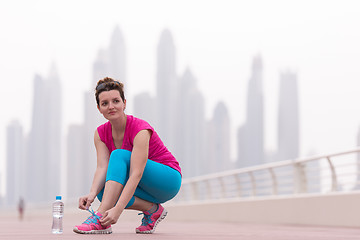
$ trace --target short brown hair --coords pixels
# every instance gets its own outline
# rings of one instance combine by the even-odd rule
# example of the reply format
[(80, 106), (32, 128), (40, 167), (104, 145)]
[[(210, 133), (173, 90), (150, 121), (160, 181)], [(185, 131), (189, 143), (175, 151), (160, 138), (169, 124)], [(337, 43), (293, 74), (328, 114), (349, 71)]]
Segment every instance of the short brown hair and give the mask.
[(101, 92), (106, 91), (114, 90), (118, 90), (123, 101), (123, 102), (125, 101), (124, 90), (124, 84), (109, 77), (105, 77), (105, 78), (98, 81), (95, 90), (95, 95), (97, 104), (99, 107), (99, 96)]

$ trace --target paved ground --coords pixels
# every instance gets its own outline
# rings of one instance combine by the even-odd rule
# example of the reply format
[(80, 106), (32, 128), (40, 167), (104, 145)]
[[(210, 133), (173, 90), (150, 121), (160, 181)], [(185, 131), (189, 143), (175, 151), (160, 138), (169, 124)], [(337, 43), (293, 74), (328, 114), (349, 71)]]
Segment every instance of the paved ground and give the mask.
[(170, 216), (158, 225), (156, 232), (151, 235), (141, 235), (135, 233), (135, 229), (140, 223), (140, 215), (138, 220), (130, 219), (120, 219), (118, 223), (113, 226), (113, 233), (109, 235), (85, 235), (77, 234), (72, 232), (72, 227), (77, 224), (81, 223), (84, 219), (85, 213), (77, 212), (73, 212), (65, 214), (64, 221), (64, 233), (60, 235), (55, 235), (51, 234), (51, 215), (42, 213), (38, 215), (34, 214), (25, 217), (24, 221), (20, 221), (15, 214), (6, 214), (0, 215), (0, 238), (5, 240), (10, 239), (72, 239), (124, 239), (128, 240), (137, 239), (146, 239), (167, 240), (172, 239), (176, 240), (181, 239), (187, 240), (192, 239), (218, 239), (225, 240), (229, 239), (244, 240), (311, 240), (341, 240), (360, 239), (360, 228), (345, 228), (323, 227), (280, 225), (264, 225), (233, 223), (215, 222), (178, 222), (171, 220)]

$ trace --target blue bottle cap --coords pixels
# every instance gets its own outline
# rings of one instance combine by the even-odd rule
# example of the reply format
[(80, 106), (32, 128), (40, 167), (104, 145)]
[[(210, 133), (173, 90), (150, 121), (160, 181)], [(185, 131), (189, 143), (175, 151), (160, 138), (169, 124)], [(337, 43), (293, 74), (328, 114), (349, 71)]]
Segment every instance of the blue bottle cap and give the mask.
[(56, 196), (56, 200), (61, 200), (61, 196)]

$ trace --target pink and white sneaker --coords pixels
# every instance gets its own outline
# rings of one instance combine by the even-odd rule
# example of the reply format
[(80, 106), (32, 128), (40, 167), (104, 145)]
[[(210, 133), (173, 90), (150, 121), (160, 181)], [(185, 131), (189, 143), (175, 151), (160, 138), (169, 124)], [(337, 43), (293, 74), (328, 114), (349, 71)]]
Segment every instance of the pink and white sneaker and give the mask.
[(168, 213), (166, 209), (164, 208), (159, 204), (157, 210), (153, 213), (149, 213), (148, 211), (142, 212), (144, 213), (139, 213), (139, 215), (143, 214), (144, 216), (142, 219), (142, 225), (137, 228), (136, 229), (136, 233), (146, 234), (150, 234), (154, 232), (157, 225), (157, 224), (165, 218), (167, 214)]
[(101, 225), (99, 220), (100, 220), (102, 216), (103, 215), (99, 213), (92, 210), (88, 210), (92, 215), (85, 221), (80, 225), (74, 227), (73, 230), (75, 233), (86, 234), (111, 234), (112, 232), (111, 225), (110, 225), (106, 227)]

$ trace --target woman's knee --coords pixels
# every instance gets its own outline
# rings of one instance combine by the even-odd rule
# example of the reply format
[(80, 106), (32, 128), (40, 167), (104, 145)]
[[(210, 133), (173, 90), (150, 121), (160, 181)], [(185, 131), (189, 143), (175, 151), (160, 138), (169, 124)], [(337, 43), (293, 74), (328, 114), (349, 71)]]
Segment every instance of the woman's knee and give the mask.
[(128, 164), (130, 161), (131, 156), (131, 152), (127, 150), (121, 149), (117, 149), (113, 151), (112, 151), (110, 156), (109, 163), (111, 162), (115, 162), (122, 161)]
[(116, 149), (112, 151), (110, 157), (111, 159), (112, 157), (115, 158), (113, 157), (118, 158), (129, 158), (131, 155), (131, 151), (130, 151), (123, 149)]
[(120, 149), (116, 149), (118, 150), (115, 150), (111, 153), (107, 171), (106, 180), (106, 181), (111, 180), (118, 182), (124, 185), (127, 181), (130, 167), (130, 162), (131, 152), (126, 150)]

